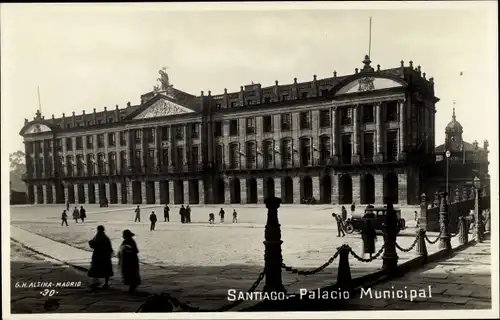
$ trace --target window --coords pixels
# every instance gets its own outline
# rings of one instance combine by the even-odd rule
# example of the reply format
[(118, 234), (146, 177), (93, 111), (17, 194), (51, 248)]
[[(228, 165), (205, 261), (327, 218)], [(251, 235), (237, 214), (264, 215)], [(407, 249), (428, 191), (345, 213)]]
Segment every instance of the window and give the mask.
[[(72, 138), (66, 138), (65, 140), (66, 144), (66, 147), (67, 151), (72, 151)], [(39, 151), (39, 146), (37, 144), (37, 153), (41, 151)]]
[(168, 127), (162, 127), (161, 130), (161, 140), (164, 141), (168, 141), (169, 137), (169, 132)]
[(252, 100), (247, 100), (247, 105), (253, 105), (254, 103), (254, 101)]
[(111, 117), (112, 118), (108, 118), (107, 121), (108, 123), (112, 123), (113, 122), (113, 118)]
[(239, 145), (236, 143), (234, 143), (230, 145), (230, 155), (229, 153), (230, 159), (230, 167), (231, 169), (235, 169), (238, 168), (239, 164), (239, 156), (240, 158), (239, 149)]
[(363, 138), (363, 161), (368, 163), (373, 162), (374, 152), (374, 133), (370, 132), (372, 133), (364, 133)]
[(89, 176), (93, 176), (95, 172), (94, 170), (95, 168), (94, 155), (92, 154), (87, 154), (87, 160), (86, 158), (87, 168), (87, 172)]
[(326, 136), (321, 136), (323, 137), (320, 137), (320, 163), (322, 165), (327, 165), (330, 157), (330, 152), (331, 148), (330, 137)]
[(289, 113), (285, 114), (282, 114), (281, 117), (281, 131), (291, 131), (292, 129), (292, 115)]
[(66, 126), (66, 128), (71, 128), (71, 124), (69, 123), (67, 123)]
[(142, 141), (142, 131), (139, 129), (138, 129), (134, 131), (135, 141), (136, 144), (140, 144)]
[(287, 101), (289, 97), (289, 95), (287, 94), (283, 94), (282, 97), (282, 101)]
[(148, 129), (144, 129), (144, 134), (148, 143), (153, 143), (154, 141), (155, 133), (153, 128), (146, 128)]
[(281, 155), (282, 168), (283, 167), (291, 167), (292, 165), (292, 147), (291, 140), (287, 139), (281, 141), (280, 151)]
[(263, 162), (264, 168), (271, 168), (273, 163), (273, 141), (271, 140), (267, 140), (262, 143)]
[(216, 121), (214, 124), (214, 136), (217, 137), (221, 137), (223, 135), (223, 131), (222, 122), (220, 121)]
[(198, 123), (192, 123), (190, 127), (191, 127), (191, 138), (194, 139), (198, 139), (199, 137), (199, 127), (200, 127)]
[(216, 104), (216, 109), (219, 110), (221, 109), (221, 104), (219, 103)]
[(248, 135), (255, 134), (255, 118), (247, 118), (246, 121), (246, 134)]
[(127, 169), (127, 168), (126, 152), (125, 151), (121, 151), (120, 154), (120, 166), (122, 169), (123, 170)]
[(322, 89), (321, 92), (321, 96), (327, 96), (328, 95), (328, 91), (330, 90), (326, 89)]
[(47, 160), (47, 171), (48, 175), (52, 176), (53, 174), (54, 169), (53, 166), (53, 161), (51, 157), (50, 156)]
[(352, 123), (352, 107), (343, 107), (345, 108), (340, 108), (341, 121), (341, 125), (351, 125)]
[(116, 138), (115, 133), (108, 133), (108, 145), (112, 147), (114, 147), (116, 144), (116, 140), (115, 142)]
[(147, 161), (146, 168), (149, 172), (150, 172), (154, 171), (155, 167), (155, 150), (150, 148), (148, 151)]
[(87, 123), (86, 121), (87, 126), (91, 126), (92, 124), (91, 120), (87, 120)]
[(98, 148), (103, 148), (104, 146), (104, 136), (103, 134), (99, 134), (98, 136), (97, 134), (97, 144)]
[(238, 136), (239, 131), (238, 120), (230, 120), (229, 125), (229, 135), (232, 136)]
[(271, 116), (263, 116), (263, 132), (266, 133), (272, 133), (273, 131), (273, 117)]
[(67, 176), (73, 176), (73, 161), (72, 156), (67, 156), (66, 159), (66, 172)]
[(169, 164), (169, 150), (167, 149), (163, 149), (162, 152), (162, 160), (161, 158), (162, 164), (162, 168), (166, 168)]
[(26, 153), (28, 154), (33, 153), (33, 143), (29, 142), (26, 142), (25, 145)]
[(363, 118), (363, 123), (373, 123), (374, 121), (374, 106), (372, 105), (364, 105), (362, 106)]
[[(47, 145), (47, 150), (48, 152), (52, 152), (53, 148), (53, 142), (52, 140), (48, 140)], [(82, 139), (80, 136), (80, 140)], [(83, 142), (82, 145), (83, 147)]]
[(389, 162), (398, 160), (397, 159), (398, 153), (398, 132), (396, 131), (387, 131), (386, 138), (386, 150), (387, 156), (386, 160)]
[(349, 134), (345, 134), (347, 135), (342, 135), (342, 141), (341, 139), (342, 145), (342, 153), (341, 157), (343, 165), (344, 164), (351, 164), (352, 162), (351, 160), (352, 156), (352, 148), (351, 135)]
[(385, 103), (386, 119), (387, 122), (398, 121), (398, 103), (395, 101), (391, 102)]
[(300, 156), (301, 164), (302, 166), (306, 166), (311, 165), (311, 143), (310, 139), (306, 138), (302, 138), (304, 139), (300, 139)]
[(141, 168), (142, 159), (141, 158), (141, 151), (135, 151), (135, 156), (133, 166), (136, 172), (140, 172)]
[(230, 104), (231, 108), (237, 107), (236, 106), (236, 102), (234, 101), (233, 100)]
[(309, 95), (310, 94), (306, 91), (305, 91), (301, 93), (301, 98), (303, 99), (307, 99)]
[(98, 175), (104, 175), (105, 173), (105, 163), (104, 154), (99, 154), (98, 157)]
[(109, 164), (108, 163), (109, 169), (109, 174), (112, 175), (116, 174), (116, 154), (113, 152), (112, 152), (108, 154)]
[(326, 109), (324, 110), (320, 110), (319, 113), (319, 117), (320, 127), (325, 128), (325, 127), (329, 127), (331, 126), (330, 113), (330, 109)]
[[(83, 140), (81, 136), (80, 137), (76, 137), (76, 149), (79, 150), (83, 149)], [(49, 144), (50, 146), (50, 142), (49, 140)]]
[(175, 136), (176, 140), (183, 140), (184, 138), (184, 127), (182, 126), (176, 126), (175, 129)]
[(267, 104), (271, 103), (271, 97), (265, 97), (264, 99), (264, 103)]
[(311, 125), (310, 112), (308, 111), (304, 112), (301, 112), (300, 115), (300, 128), (301, 130), (310, 129)]
[(253, 141), (249, 141), (251, 142), (246, 142), (245, 150), (246, 156), (246, 166), (248, 169), (257, 167), (256, 166), (256, 143)]
[(86, 139), (87, 149), (93, 149), (93, 136), (91, 135), (87, 136), (86, 135)]
[[(56, 151), (62, 151), (62, 139), (56, 139)], [(91, 148), (93, 148), (92, 146)]]
[(126, 141), (125, 132), (120, 132), (119, 134), (120, 142), (120, 146), (126, 146)]
[(219, 166), (223, 164), (223, 145), (217, 145), (215, 151), (215, 155), (216, 165)]
[(191, 147), (190, 159), (190, 163), (192, 168), (196, 168), (199, 163), (199, 147), (196, 145)]
[(177, 168), (181, 168), (184, 164), (184, 148), (182, 147), (177, 147), (176, 150), (176, 161), (175, 165)]

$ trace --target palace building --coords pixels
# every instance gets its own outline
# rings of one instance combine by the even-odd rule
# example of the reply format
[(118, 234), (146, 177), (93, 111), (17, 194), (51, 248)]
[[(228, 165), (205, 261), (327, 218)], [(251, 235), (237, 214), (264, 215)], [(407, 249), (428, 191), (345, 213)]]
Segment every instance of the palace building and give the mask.
[(429, 189), (425, 182), (435, 161), (435, 105), (439, 100), (434, 93), (434, 81), (411, 63), (388, 69), (373, 68), (367, 55), (361, 69), (356, 68), (354, 74), (318, 79), (315, 75), (311, 81), (280, 85), (277, 80), (274, 85), (266, 87), (256, 84), (241, 86), (240, 91), (212, 95), (210, 91), (197, 96), (178, 90), (171, 85), (165, 70), (160, 70), (160, 85), (142, 96), (139, 106), (127, 103), (126, 107), (69, 115), (48, 119), (38, 112), (32, 121), (26, 120), (20, 134), (24, 137), (27, 171), (24, 180), (28, 186), (30, 203), (95, 203), (106, 197), (112, 203), (169, 203), (182, 204), (263, 203), (267, 196), (274, 195), (282, 198), (283, 202), (297, 204), (314, 197), (320, 203), (347, 204), (352, 202), (382, 204), (384, 197), (390, 197), (398, 204), (417, 204), (421, 193)]

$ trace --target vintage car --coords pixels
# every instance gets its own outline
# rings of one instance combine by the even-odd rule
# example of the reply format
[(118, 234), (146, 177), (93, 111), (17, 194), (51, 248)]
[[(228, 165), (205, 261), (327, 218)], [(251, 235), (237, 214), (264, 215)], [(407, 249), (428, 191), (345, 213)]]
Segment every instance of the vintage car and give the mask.
[[(384, 222), (385, 222), (387, 209), (386, 207), (367, 207), (363, 215), (355, 215), (345, 221), (345, 229), (346, 233), (350, 234), (355, 231), (360, 232), (363, 227), (364, 221), (366, 219), (372, 219), (374, 222), (374, 226), (376, 231), (382, 231), (382, 227)], [(398, 228), (397, 233), (406, 228), (405, 220), (401, 218), (401, 210), (395, 208), (397, 218), (397, 222)]]

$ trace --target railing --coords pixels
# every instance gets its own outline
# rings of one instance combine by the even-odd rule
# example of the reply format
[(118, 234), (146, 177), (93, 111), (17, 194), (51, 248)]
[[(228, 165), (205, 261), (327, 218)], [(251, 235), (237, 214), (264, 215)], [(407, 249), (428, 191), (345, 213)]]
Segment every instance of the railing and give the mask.
[[(267, 215), (268, 219), (265, 229), (265, 244), (264, 268), (247, 292), (254, 292), (261, 281), (265, 279), (265, 285), (263, 291), (269, 293), (280, 293), (292, 299), (298, 295), (288, 295), (282, 281), (282, 271), (305, 276), (314, 275), (322, 271), (338, 259), (338, 264), (336, 281), (332, 291), (341, 289), (354, 293), (356, 288), (363, 284), (358, 281), (353, 281), (349, 263), (350, 256), (363, 263), (369, 263), (380, 258), (383, 262), (381, 276), (394, 274), (398, 265), (399, 256), (396, 251), (409, 252), (415, 249), (415, 256), (420, 258), (426, 264), (428, 254), (427, 245), (433, 245), (439, 242), (438, 248), (447, 255), (452, 253), (451, 238), (459, 236), (459, 243), (463, 245), (469, 243), (469, 234), (472, 224), (474, 224), (474, 235), (476, 242), (483, 242), (485, 232), (489, 232), (489, 210), (485, 210), (486, 216), (476, 207), (475, 218), (468, 216), (462, 216), (457, 220), (450, 220), (447, 199), (447, 194), (443, 192), (440, 196), (439, 212), (440, 216), (440, 233), (435, 239), (429, 239), (424, 228), (419, 228), (411, 245), (405, 249), (397, 243), (398, 233), (397, 215), (390, 198), (386, 198), (387, 208), (386, 220), (383, 226), (384, 237), (384, 243), (372, 257), (365, 258), (348, 245), (344, 244), (337, 248), (330, 258), (316, 268), (308, 270), (301, 270), (288, 265), (282, 261), (281, 246), (281, 230), (278, 217), (278, 209), (281, 203), (281, 199), (273, 197), (266, 199)], [(166, 293), (162, 293), (150, 297), (136, 312), (172, 312), (173, 306), (177, 306), (184, 311), (195, 312), (210, 312), (227, 311), (241, 304), (244, 300), (237, 300), (217, 309), (208, 310), (194, 307), (182, 302)], [(453, 225), (457, 226), (458, 232), (452, 234), (449, 228)], [(266, 303), (280, 303), (276, 301)], [(172, 306), (166, 310), (165, 306)], [(362, 241), (375, 241), (371, 239)]]

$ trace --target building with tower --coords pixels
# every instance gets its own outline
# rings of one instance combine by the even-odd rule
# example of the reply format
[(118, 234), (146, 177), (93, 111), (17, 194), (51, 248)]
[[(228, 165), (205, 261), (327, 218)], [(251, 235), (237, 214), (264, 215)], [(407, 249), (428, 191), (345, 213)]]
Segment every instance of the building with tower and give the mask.
[(281, 197), (284, 203), (300, 203), (305, 199), (315, 198), (320, 203), (348, 204), (353, 202), (382, 204), (384, 197), (390, 197), (398, 204), (419, 204), (419, 194), (427, 190), (426, 180), (435, 166), (435, 118), (437, 98), (434, 93), (434, 81), (411, 62), (387, 69), (373, 68), (367, 55), (361, 69), (356, 68), (353, 74), (317, 79), (315, 74), (310, 81), (279, 84), (263, 87), (259, 84), (242, 85), (239, 91), (214, 95), (209, 91), (196, 96), (174, 88), (165, 69), (160, 70), (160, 85), (142, 96), (140, 104), (103, 110), (46, 119), (39, 111), (31, 122), (26, 120), (20, 133), (24, 139), (26, 155), (28, 195), (31, 203), (95, 203), (106, 197), (110, 203), (200, 203), (262, 203), (269, 194)]

